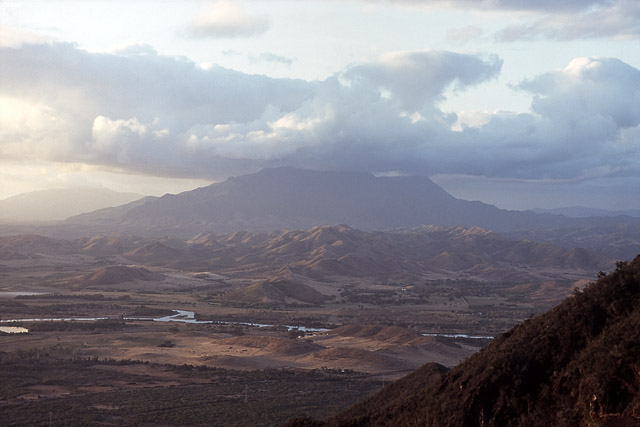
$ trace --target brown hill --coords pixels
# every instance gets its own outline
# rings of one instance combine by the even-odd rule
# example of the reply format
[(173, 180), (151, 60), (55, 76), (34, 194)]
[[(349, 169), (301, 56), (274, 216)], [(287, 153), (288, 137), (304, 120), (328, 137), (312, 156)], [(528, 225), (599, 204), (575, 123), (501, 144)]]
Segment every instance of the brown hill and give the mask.
[(299, 275), (321, 280), (334, 280), (338, 277), (366, 278), (374, 280), (399, 281), (421, 279), (428, 275), (442, 276), (463, 275), (473, 280), (524, 282), (550, 279), (549, 274), (539, 275), (540, 270), (576, 272), (582, 276), (612, 269), (613, 261), (597, 253), (581, 249), (565, 249), (546, 243), (508, 239), (496, 233), (479, 228), (421, 226), (416, 229), (391, 232), (363, 232), (344, 225), (313, 227), (307, 230), (284, 231), (263, 233), (237, 232), (227, 234), (202, 233), (186, 241), (170, 238), (142, 238), (126, 235), (98, 236), (71, 241), (28, 235), (0, 237), (0, 251), (6, 259), (24, 259), (42, 255), (58, 255), (85, 254), (95, 256), (122, 256), (132, 263), (200, 271), (209, 270), (230, 276), (239, 275), (258, 278), (277, 277), (283, 269)]
[(152, 265), (170, 265), (184, 259), (188, 258), (188, 253), (184, 251), (184, 243), (176, 241), (168, 242), (160, 240), (155, 240), (142, 246), (138, 246), (131, 250), (122, 254), (126, 257), (137, 262), (146, 263)]
[(563, 247), (579, 247), (599, 252), (616, 259), (628, 259), (640, 253), (640, 224), (635, 221), (629, 221), (629, 217), (615, 217), (612, 224), (599, 224), (577, 225), (563, 228), (511, 233), (511, 238), (518, 240), (525, 238), (532, 240), (549, 243)]
[(222, 339), (217, 342), (225, 345), (236, 346), (241, 346), (250, 348), (259, 349), (267, 354), (281, 355), (286, 356), (299, 356), (323, 349), (323, 347), (313, 343), (302, 340), (283, 338), (279, 337), (257, 336), (243, 336), (239, 337), (235, 337)]
[(84, 253), (96, 256), (108, 256), (126, 253), (128, 251), (132, 250), (141, 244), (141, 239), (137, 237), (116, 235), (112, 236), (107, 236), (99, 235), (88, 238), (83, 238), (76, 241)]
[(101, 268), (95, 271), (78, 277), (70, 282), (71, 284), (82, 287), (89, 287), (95, 285), (109, 285), (135, 281), (152, 281), (163, 280), (164, 276), (141, 267), (135, 267), (118, 265), (120, 266), (110, 266)]
[[(565, 249), (545, 243), (508, 239), (499, 234), (479, 228), (421, 226), (416, 229), (391, 232), (363, 232), (344, 225), (313, 227), (307, 230), (284, 231), (263, 233), (237, 232), (230, 234), (202, 233), (187, 241), (171, 238), (141, 238), (124, 234), (109, 236), (102, 235), (70, 241), (27, 235), (0, 237), (0, 257), (8, 261), (15, 261), (53, 256), (80, 254), (99, 257), (117, 257), (109, 262), (163, 267), (190, 271), (209, 271), (232, 278), (240, 277), (266, 281), (228, 294), (228, 298), (243, 303), (296, 303), (321, 304), (325, 297), (311, 289), (297, 284), (313, 279), (319, 282), (341, 283), (354, 278), (361, 282), (384, 284), (406, 282), (429, 283), (449, 278), (471, 282), (509, 283), (513, 285), (533, 284), (558, 280), (553, 299), (562, 298), (570, 292), (572, 282), (612, 268), (614, 262), (606, 257), (583, 249)], [(540, 292), (540, 300), (544, 300), (544, 292)]]
[(432, 341), (435, 337), (425, 337), (396, 326), (370, 325), (347, 325), (331, 330), (330, 335), (337, 335), (346, 337), (363, 338), (379, 341), (388, 344), (423, 344)]
[(36, 235), (16, 235), (14, 236), (0, 236), (0, 251), (6, 251), (7, 253), (20, 254), (27, 256), (36, 255), (65, 255), (78, 252), (75, 244), (69, 241), (58, 239), (54, 239)]
[(12, 261), (19, 260), (27, 260), (32, 258), (32, 256), (30, 256), (14, 251), (4, 249), (0, 249), (0, 260)]
[(313, 365), (324, 364), (335, 368), (340, 367), (346, 369), (361, 370), (363, 366), (373, 367), (376, 372), (385, 371), (389, 371), (404, 368), (403, 363), (391, 356), (382, 352), (366, 350), (360, 348), (338, 347), (328, 348), (313, 352), (307, 355), (302, 359)]
[[(398, 232), (363, 232), (343, 225), (335, 226), (318, 226), (307, 230), (261, 233), (236, 232), (230, 235), (213, 238), (209, 235), (206, 240), (216, 242), (207, 254), (201, 254), (208, 266), (221, 266), (227, 274), (239, 271), (263, 275), (267, 273), (273, 274), (283, 267), (287, 267), (299, 274), (319, 279), (339, 276), (402, 280), (413, 277), (419, 277), (429, 273), (464, 272), (474, 277), (495, 280), (505, 279), (523, 281), (532, 278), (529, 269), (548, 268), (571, 270), (579, 269), (593, 273), (610, 268), (613, 263), (607, 258), (596, 253), (579, 249), (565, 249), (544, 243), (538, 243), (525, 240), (510, 240), (498, 234), (476, 227), (469, 229), (462, 227), (426, 227)], [(207, 244), (201, 237), (197, 242), (200, 248), (205, 248)]]
[(288, 280), (276, 280), (274, 281), (263, 281), (243, 288), (230, 291), (224, 295), (225, 300), (249, 304), (264, 303), (275, 303), (292, 302), (310, 304), (321, 304), (329, 298), (303, 283), (298, 283)]
[[(640, 255), (632, 263), (619, 263), (617, 270), (569, 298), (548, 313), (527, 321), (495, 339), (492, 343), (450, 371), (433, 364), (425, 366), (330, 420), (327, 424), (339, 426), (480, 426), (518, 426), (640, 425), (640, 374), (638, 367), (640, 316)], [(290, 425), (306, 425), (301, 421)]]

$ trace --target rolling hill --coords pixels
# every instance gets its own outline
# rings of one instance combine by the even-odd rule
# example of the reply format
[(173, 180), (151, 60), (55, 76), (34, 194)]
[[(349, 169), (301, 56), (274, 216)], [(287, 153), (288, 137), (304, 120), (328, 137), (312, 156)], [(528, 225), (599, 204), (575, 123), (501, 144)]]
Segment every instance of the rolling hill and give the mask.
[(115, 265), (101, 268), (89, 273), (77, 277), (66, 282), (76, 288), (80, 288), (104, 285), (112, 285), (134, 281), (159, 281), (163, 279), (162, 275), (141, 267), (137, 267), (120, 265)]
[(246, 287), (228, 292), (224, 296), (224, 301), (247, 304), (283, 302), (290, 303), (315, 304), (321, 304), (329, 298), (304, 283), (299, 283), (289, 280), (270, 280), (268, 281), (262, 281)]
[(428, 364), (326, 422), (307, 420), (292, 421), (289, 425), (374, 426), (499, 426), (508, 425), (531, 426), (549, 425), (560, 426), (592, 425), (615, 426), (640, 426), (640, 376), (637, 365), (640, 343), (637, 332), (640, 327), (640, 256), (630, 263), (619, 263), (616, 271), (570, 297), (544, 315), (528, 320), (496, 338), (492, 343), (451, 370), (436, 364)]
[[(435, 273), (445, 276), (453, 272), (462, 273), (475, 280), (508, 281), (519, 283), (535, 278), (541, 280), (557, 274), (580, 271), (594, 274), (600, 270), (608, 270), (614, 265), (612, 260), (597, 253), (581, 249), (565, 249), (550, 244), (508, 239), (496, 233), (479, 228), (429, 226), (395, 232), (366, 232), (343, 225), (333, 226), (318, 226), (305, 230), (266, 232), (262, 233), (238, 232), (227, 234), (204, 233), (186, 241), (175, 239), (134, 239), (123, 237), (119, 245), (111, 239), (109, 249), (119, 247), (121, 256), (135, 263), (191, 270), (212, 270), (225, 275), (289, 279), (296, 275), (321, 280), (329, 280), (338, 277), (366, 278), (380, 280), (400, 280), (416, 278)], [(80, 251), (96, 253), (96, 239), (82, 239)], [(537, 274), (545, 270), (551, 272), (546, 277)]]
[[(102, 236), (72, 240), (65, 240), (29, 235), (0, 237), (0, 255), (9, 258), (49, 255), (65, 255), (82, 254), (102, 257), (119, 255), (121, 262), (194, 271), (214, 271), (219, 274), (286, 281), (276, 285), (270, 281), (261, 285), (262, 291), (275, 295), (275, 288), (296, 277), (304, 277), (322, 281), (329, 281), (343, 277), (383, 281), (411, 280), (428, 277), (439, 278), (458, 276), (477, 281), (524, 283), (530, 281), (545, 281), (560, 277), (570, 281), (575, 275), (591, 277), (597, 272), (611, 270), (614, 260), (594, 252), (578, 248), (568, 249), (546, 243), (509, 239), (497, 233), (476, 227), (471, 228), (427, 226), (393, 232), (366, 232), (343, 225), (333, 226), (318, 226), (305, 230), (261, 232), (238, 232), (227, 234), (204, 233), (187, 240), (171, 238), (142, 238), (126, 235)], [(256, 296), (256, 289), (248, 293)]]

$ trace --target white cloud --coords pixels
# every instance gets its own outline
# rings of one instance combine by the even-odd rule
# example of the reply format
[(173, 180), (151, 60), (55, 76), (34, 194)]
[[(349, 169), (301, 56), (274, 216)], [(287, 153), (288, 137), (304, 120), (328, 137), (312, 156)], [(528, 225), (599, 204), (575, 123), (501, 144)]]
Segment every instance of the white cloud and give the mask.
[(448, 7), (463, 8), (479, 10), (496, 10), (519, 11), (539, 11), (561, 13), (575, 12), (598, 7), (608, 4), (615, 0), (539, 0), (535, 1), (527, 0), (384, 0), (384, 1), (407, 5), (431, 7)]
[(534, 39), (549, 39), (566, 40), (608, 38), (618, 38), (635, 39), (640, 37), (640, 3), (634, 0), (614, 0), (610, 1), (595, 1), (575, 9), (559, 10), (566, 13), (551, 13), (543, 10), (531, 19), (507, 27), (496, 35), (497, 40), (508, 41)]
[(616, 59), (591, 57), (583, 57), (572, 60), (564, 70), (546, 74), (521, 84), (521, 88), (531, 91), (536, 95), (532, 107), (534, 112), (550, 118), (562, 117), (563, 121), (575, 124), (582, 122), (609, 122), (613, 131), (629, 127), (634, 127), (640, 124), (640, 71)]
[(249, 37), (261, 34), (267, 31), (271, 25), (268, 16), (252, 14), (238, 4), (227, 0), (221, 0), (214, 4), (202, 8), (194, 18), (188, 29), (189, 34), (195, 37), (228, 38)]
[(287, 57), (270, 52), (265, 52), (257, 55), (253, 54), (249, 55), (249, 62), (254, 63), (266, 63), (279, 64), (283, 65), (290, 66), (295, 62), (295, 59)]
[(640, 176), (640, 70), (613, 58), (578, 58), (564, 68), (523, 82), (519, 88), (534, 95), (530, 113), (476, 112), (444, 113), (438, 106), (451, 88), (461, 91), (497, 77), (503, 61), (495, 57), (432, 51), (391, 53), (369, 63), (357, 64), (319, 83), (248, 75), (214, 66), (206, 70), (185, 59), (161, 56), (146, 47), (115, 54), (90, 54), (72, 45), (52, 44), (0, 48), (0, 61), (13, 66), (0, 68), (0, 80), (7, 83), (0, 88), (0, 152), (5, 159), (77, 163), (158, 176), (217, 179), (278, 165), (418, 174), (459, 174), (506, 179), (549, 180), (585, 180), (610, 176)]
[(471, 25), (463, 27), (454, 29), (448, 31), (446, 36), (446, 40), (450, 42), (462, 44), (474, 40), (479, 40), (484, 36), (484, 32), (482, 28), (478, 26), (474, 25)]
[(135, 117), (127, 120), (112, 120), (103, 116), (97, 116), (94, 121), (91, 132), (92, 134), (92, 139), (90, 143), (91, 149), (103, 153), (112, 155), (119, 163), (129, 163), (129, 152), (131, 148), (141, 144), (144, 139), (147, 135), (147, 126), (139, 122)]
[(18, 47), (24, 44), (42, 42), (46, 40), (46, 38), (37, 34), (25, 31), (17, 27), (5, 24), (0, 24), (0, 46), (9, 47)]
[(376, 62), (354, 66), (342, 74), (341, 79), (361, 92), (378, 93), (383, 97), (391, 98), (404, 108), (410, 111), (416, 111), (426, 104), (431, 104), (444, 99), (443, 93), (445, 89), (452, 87), (460, 90), (497, 76), (502, 66), (502, 61), (495, 56), (490, 56), (485, 60), (476, 56), (440, 51), (425, 51), (421, 52), (399, 52), (386, 55)]
[[(488, 13), (501, 14), (505, 21), (514, 22), (495, 35), (496, 39), (503, 41), (542, 39), (568, 40), (602, 38), (619, 38), (636, 39), (640, 37), (640, 3), (636, 0), (403, 0), (397, 1), (383, 0), (396, 5), (430, 8), (454, 8)], [(448, 40), (454, 42), (462, 42), (472, 35), (481, 36), (481, 30), (474, 26), (451, 31), (447, 36)]]

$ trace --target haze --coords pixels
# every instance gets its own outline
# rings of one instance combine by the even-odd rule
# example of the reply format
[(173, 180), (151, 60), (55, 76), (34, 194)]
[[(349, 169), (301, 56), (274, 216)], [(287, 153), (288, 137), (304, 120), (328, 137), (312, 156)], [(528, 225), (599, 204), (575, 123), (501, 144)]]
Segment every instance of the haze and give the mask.
[(427, 175), (456, 197), (483, 201), (509, 209), (552, 208), (576, 205), (613, 210), (640, 209), (640, 61), (640, 5), (628, 0), (600, 1), (523, 2), (455, 1), (358, 2), (294, 1), (146, 2), (5, 1), (0, 4), (0, 199), (39, 189), (93, 186), (153, 195), (182, 191), (269, 167), (288, 166), (320, 170), (365, 171), (380, 175)]
[(636, 0), (406, 0), (148, 1), (0, 1), (0, 348), (0, 405), (5, 425), (191, 425), (195, 426), (484, 425), (640, 425), (640, 377), (638, 369), (640, 299), (640, 3)]

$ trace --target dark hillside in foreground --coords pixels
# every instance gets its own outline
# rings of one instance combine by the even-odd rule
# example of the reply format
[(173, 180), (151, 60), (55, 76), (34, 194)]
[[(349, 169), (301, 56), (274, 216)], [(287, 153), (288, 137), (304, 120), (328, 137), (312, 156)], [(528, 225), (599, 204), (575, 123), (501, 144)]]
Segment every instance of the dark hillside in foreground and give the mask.
[[(498, 337), (488, 346), (448, 372), (438, 365), (428, 364), (332, 419), (328, 425), (337, 426), (483, 426), (627, 426), (640, 425), (640, 334), (640, 256), (630, 263), (619, 263), (617, 270), (569, 298), (548, 313), (527, 321)], [(302, 421), (291, 425), (306, 425)]]

